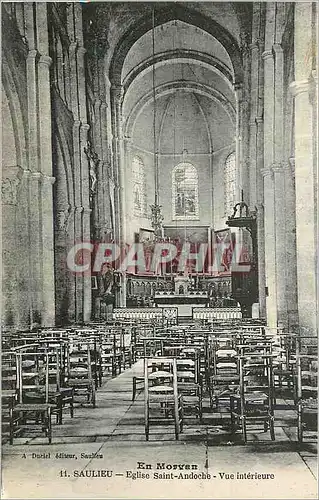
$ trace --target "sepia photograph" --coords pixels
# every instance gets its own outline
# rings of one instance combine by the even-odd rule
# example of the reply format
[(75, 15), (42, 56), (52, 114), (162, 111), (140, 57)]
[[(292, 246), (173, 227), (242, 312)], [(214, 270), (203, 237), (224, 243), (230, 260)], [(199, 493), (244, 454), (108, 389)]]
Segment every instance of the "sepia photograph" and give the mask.
[(2, 150), (1, 221), (1, 499), (155, 499), (318, 499), (318, 172), (318, 83), (318, 3), (305, 1), (82, 1), (1, 1)]

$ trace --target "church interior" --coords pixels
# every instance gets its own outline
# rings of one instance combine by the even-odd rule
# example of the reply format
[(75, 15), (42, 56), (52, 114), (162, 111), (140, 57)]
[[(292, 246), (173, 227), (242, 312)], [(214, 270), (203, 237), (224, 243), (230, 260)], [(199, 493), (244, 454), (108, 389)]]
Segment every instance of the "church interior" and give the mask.
[[(55, 498), (101, 494), (108, 476), (108, 498), (112, 496), (151, 498), (149, 482), (142, 477), (147, 462), (158, 493), (181, 499), (171, 464), (180, 464), (203, 480), (203, 498), (210, 498), (213, 479), (217, 498), (230, 498), (235, 484), (239, 498), (257, 498), (267, 482), (267, 498), (316, 498), (317, 467), (318, 323), (317, 2), (126, 2), (82, 1), (78, 2), (2, 2), (2, 426), (3, 484), (10, 498), (27, 498), (21, 486), (37, 484), (37, 492), (28, 498), (52, 498), (52, 485), (58, 485)], [(218, 471), (275, 475), (264, 482), (226, 482)], [(198, 498), (198, 480), (188, 483), (184, 498)], [(95, 472), (104, 469), (99, 481), (91, 482)], [(24, 471), (19, 481), (15, 480), (17, 467)]]

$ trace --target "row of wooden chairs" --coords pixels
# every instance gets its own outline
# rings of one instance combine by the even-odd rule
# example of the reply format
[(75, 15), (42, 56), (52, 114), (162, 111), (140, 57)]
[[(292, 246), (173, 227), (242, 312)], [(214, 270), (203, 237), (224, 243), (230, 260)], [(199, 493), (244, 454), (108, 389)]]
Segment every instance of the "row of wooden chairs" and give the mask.
[[(197, 366), (200, 391), (196, 394), (200, 401), (199, 405), (193, 405), (201, 408), (199, 414), (202, 419), (202, 397), (204, 380), (210, 397), (210, 405), (218, 410), (221, 406), (229, 410), (232, 433), (240, 427), (245, 443), (247, 439), (247, 423), (263, 423), (265, 431), (269, 429), (271, 438), (275, 440), (274, 424), (274, 411), (277, 396), (283, 388), (294, 403), (298, 417), (298, 440), (302, 441), (305, 416), (317, 411), (317, 400), (315, 396), (317, 389), (317, 355), (309, 355), (309, 345), (306, 354), (301, 353), (301, 342), (295, 334), (286, 334), (279, 330), (271, 331), (261, 324), (237, 325), (233, 329), (228, 325), (219, 324), (207, 331), (198, 332), (194, 325), (183, 328), (179, 327), (163, 330), (155, 330), (155, 336), (143, 337), (143, 354), (145, 359), (149, 356), (166, 357), (176, 360), (176, 377), (179, 396), (183, 396), (183, 391), (179, 386), (178, 365), (192, 348), (197, 352)], [(133, 379), (133, 400), (136, 395), (136, 384), (140, 381), (140, 389), (145, 383), (145, 375), (143, 380)], [(303, 368), (307, 363), (307, 369)]]

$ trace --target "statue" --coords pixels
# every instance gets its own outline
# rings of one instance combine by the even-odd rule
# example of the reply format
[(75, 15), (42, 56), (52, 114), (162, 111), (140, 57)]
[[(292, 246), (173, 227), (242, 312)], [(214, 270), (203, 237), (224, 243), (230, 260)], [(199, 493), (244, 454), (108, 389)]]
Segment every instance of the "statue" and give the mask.
[(90, 142), (88, 140), (86, 148), (84, 146), (84, 151), (87, 157), (89, 165), (90, 185), (90, 190), (91, 196), (95, 194), (96, 190), (97, 178), (97, 170), (101, 160), (99, 158), (97, 154), (94, 150)]

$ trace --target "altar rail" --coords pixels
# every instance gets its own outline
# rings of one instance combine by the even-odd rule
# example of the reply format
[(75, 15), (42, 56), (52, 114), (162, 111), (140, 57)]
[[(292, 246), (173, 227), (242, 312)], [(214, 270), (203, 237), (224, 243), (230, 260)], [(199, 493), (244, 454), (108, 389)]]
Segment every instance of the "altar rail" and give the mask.
[(202, 308), (192, 307), (192, 318), (196, 320), (224, 320), (237, 319), (241, 319), (242, 317), (241, 309), (236, 307), (234, 308)]
[(130, 319), (137, 320), (148, 320), (167, 321), (173, 324), (177, 324), (178, 320), (178, 311), (177, 307), (156, 307), (152, 308), (117, 308), (113, 309), (113, 319), (116, 320)]

